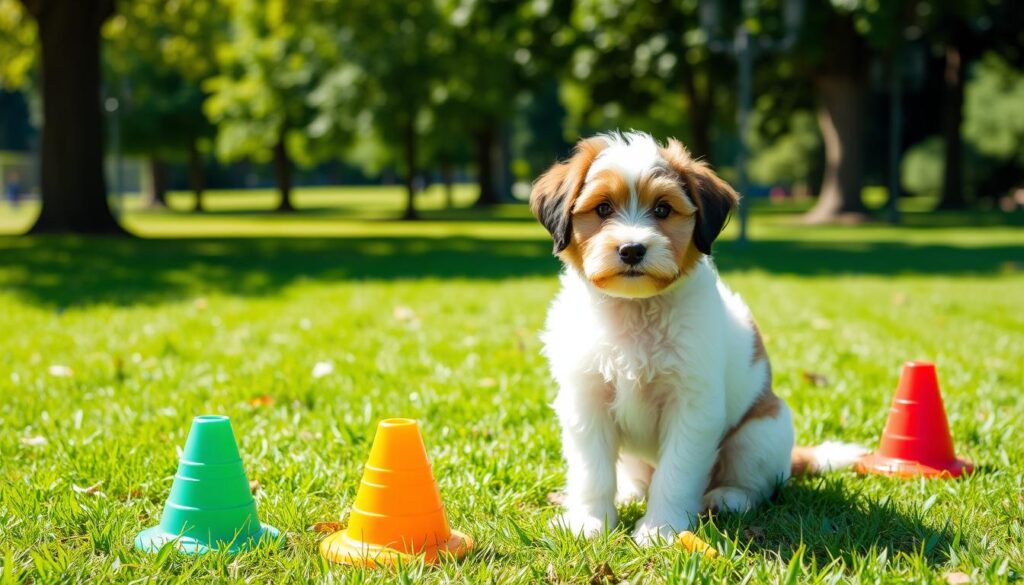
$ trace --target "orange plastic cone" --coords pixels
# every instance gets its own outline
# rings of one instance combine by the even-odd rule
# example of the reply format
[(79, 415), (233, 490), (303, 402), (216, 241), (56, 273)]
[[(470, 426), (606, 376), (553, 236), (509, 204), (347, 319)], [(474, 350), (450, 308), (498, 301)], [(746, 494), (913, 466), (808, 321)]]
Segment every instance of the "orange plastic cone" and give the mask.
[(878, 452), (863, 458), (856, 466), (859, 473), (876, 473), (906, 478), (919, 476), (934, 477), (956, 477), (973, 471), (973, 464), (956, 457), (940, 392), (934, 363), (920, 361), (905, 363)]
[(324, 557), (335, 562), (356, 565), (396, 564), (400, 560), (405, 562), (420, 554), (426, 563), (433, 563), (445, 555), (460, 557), (474, 546), (471, 538), (450, 528), (416, 420), (395, 418), (383, 420), (379, 424), (358, 492), (349, 517), (347, 528), (329, 536), (321, 543), (320, 550)]

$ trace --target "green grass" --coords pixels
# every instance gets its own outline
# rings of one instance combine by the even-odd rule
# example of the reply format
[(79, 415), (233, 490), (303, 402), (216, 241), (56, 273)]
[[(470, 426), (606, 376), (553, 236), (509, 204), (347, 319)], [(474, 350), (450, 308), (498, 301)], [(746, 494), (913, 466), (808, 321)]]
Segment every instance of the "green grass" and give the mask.
[[(976, 475), (958, 481), (904, 481), (839, 473), (792, 481), (772, 503), (747, 514), (705, 518), (699, 532), (724, 554), (710, 561), (675, 550), (637, 550), (627, 535), (643, 508), (631, 505), (615, 533), (589, 543), (545, 527), (556, 511), (546, 498), (564, 483), (556, 423), (548, 404), (554, 395), (537, 339), (558, 268), (545, 235), (518, 205), (483, 214), (440, 210), (439, 198), (427, 201), (427, 222), (392, 222), (401, 201), (397, 189), (361, 190), (299, 193), (299, 203), (315, 210), (291, 219), (230, 208), (240, 195), (213, 195), (211, 216), (132, 210), (125, 222), (148, 239), (0, 238), (0, 562), (5, 582), (133, 581), (141, 579), (269, 582), (312, 580), (362, 581), (585, 582), (606, 562), (618, 579), (640, 582), (944, 582), (945, 573), (964, 572), (978, 582), (1010, 582), (1024, 577), (1024, 452), (1019, 426), (1024, 417), (1024, 239), (1019, 220), (1000, 215), (907, 216), (908, 227), (794, 228), (792, 214), (759, 209), (751, 231), (756, 242), (743, 248), (731, 241), (735, 224), (715, 249), (722, 275), (750, 304), (765, 335), (780, 392), (793, 406), (800, 443), (834, 438), (876, 444), (903, 360), (936, 360), (958, 451), (978, 464)], [(319, 558), (313, 523), (343, 519), (354, 494), (377, 420), (395, 415), (419, 418), (452, 525), (474, 536), (478, 546), (466, 560), (435, 567), (412, 566), (392, 572), (331, 566)], [(131, 548), (136, 532), (157, 522), (191, 417), (205, 412), (231, 415), (250, 477), (263, 485), (257, 496), (261, 517), (284, 533), (282, 549), (263, 548), (234, 557), (145, 555)], [(320, 361), (333, 362), (334, 373), (315, 379), (311, 370)], [(72, 376), (52, 375), (52, 366), (67, 366)], [(0, 212), (0, 225), (11, 228), (10, 213)], [(102, 495), (73, 489), (97, 485)], [(262, 395), (273, 403), (252, 405)]]

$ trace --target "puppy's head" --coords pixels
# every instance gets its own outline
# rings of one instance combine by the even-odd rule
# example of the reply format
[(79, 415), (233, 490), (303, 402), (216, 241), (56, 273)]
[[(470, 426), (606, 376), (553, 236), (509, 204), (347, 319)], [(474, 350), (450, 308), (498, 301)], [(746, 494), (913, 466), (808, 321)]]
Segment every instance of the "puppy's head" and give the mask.
[(555, 254), (600, 290), (612, 296), (631, 298), (646, 298), (662, 292), (685, 275), (703, 255), (711, 253), (711, 246), (740, 200), (736, 192), (701, 162), (695, 161), (679, 141), (671, 140), (663, 147), (648, 134), (630, 133), (625, 135), (603, 135), (579, 141), (570, 160), (555, 164), (536, 181), (530, 198), (531, 210), (552, 235)]

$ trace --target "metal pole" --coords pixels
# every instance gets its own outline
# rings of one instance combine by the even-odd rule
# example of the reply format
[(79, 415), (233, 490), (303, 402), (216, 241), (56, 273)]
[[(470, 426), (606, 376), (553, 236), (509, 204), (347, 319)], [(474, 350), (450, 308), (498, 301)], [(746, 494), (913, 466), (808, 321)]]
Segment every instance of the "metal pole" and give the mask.
[(889, 135), (889, 192), (886, 204), (887, 218), (890, 223), (898, 224), (900, 220), (898, 205), (898, 201), (900, 190), (900, 166), (901, 133), (903, 120), (902, 101), (902, 82), (899, 61), (899, 54), (898, 49), (892, 58), (890, 69), (890, 112)]
[(751, 42), (751, 35), (745, 23), (741, 23), (737, 29), (735, 44), (738, 63), (738, 109), (737, 116), (739, 139), (739, 144), (736, 161), (737, 167), (737, 186), (740, 193), (745, 199), (741, 204), (739, 209), (740, 231), (738, 239), (738, 244), (746, 244), (748, 240), (747, 230), (748, 226), (749, 204), (749, 184), (747, 167), (748, 161), (748, 151), (746, 140), (748, 132), (749, 116), (752, 106), (752, 98), (751, 94), (753, 62), (753, 48)]
[(120, 139), (119, 108), (119, 103), (116, 97), (108, 97), (104, 103), (105, 108), (110, 115), (111, 133), (111, 147), (114, 157), (114, 189), (116, 206), (115, 210), (117, 217), (123, 216), (124, 209), (121, 156)]

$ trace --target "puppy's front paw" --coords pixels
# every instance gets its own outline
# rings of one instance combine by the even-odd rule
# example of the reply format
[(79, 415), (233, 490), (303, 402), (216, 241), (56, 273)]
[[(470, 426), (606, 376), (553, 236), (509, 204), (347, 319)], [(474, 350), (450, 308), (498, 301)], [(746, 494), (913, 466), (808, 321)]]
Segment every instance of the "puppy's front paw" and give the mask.
[(553, 527), (564, 529), (574, 534), (590, 538), (614, 527), (617, 522), (617, 514), (614, 508), (609, 511), (599, 514), (581, 510), (568, 510), (552, 519), (551, 523)]
[(702, 509), (710, 511), (744, 513), (754, 507), (754, 502), (751, 497), (750, 493), (740, 488), (723, 486), (714, 489), (706, 493), (703, 499)]
[(643, 487), (635, 485), (620, 486), (616, 494), (615, 501), (617, 505), (626, 505), (644, 500), (646, 496), (646, 491)]
[(677, 533), (689, 529), (689, 521), (679, 521), (671, 522), (645, 516), (638, 521), (632, 536), (637, 545), (647, 547), (668, 544), (672, 542), (676, 537)]

